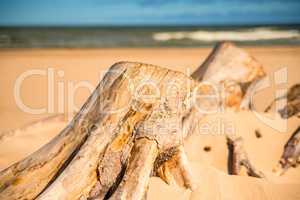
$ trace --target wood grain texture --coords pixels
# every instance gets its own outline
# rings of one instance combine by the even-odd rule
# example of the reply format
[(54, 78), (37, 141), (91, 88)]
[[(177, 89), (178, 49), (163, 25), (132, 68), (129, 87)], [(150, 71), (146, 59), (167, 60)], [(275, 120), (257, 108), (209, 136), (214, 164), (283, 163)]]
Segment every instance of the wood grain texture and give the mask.
[[(132, 135), (134, 124), (142, 120), (148, 113), (151, 109), (151, 105), (157, 104), (167, 93), (170, 89), (165, 85), (174, 81), (174, 76), (181, 84), (191, 80), (183, 74), (155, 66), (139, 63), (122, 62), (113, 65), (79, 112), (65, 129), (56, 137), (46, 145), (39, 150), (23, 160), (13, 165), (1, 172), (0, 198), (9, 199), (33, 199), (39, 195), (38, 199), (73, 199), (87, 197), (89, 192), (98, 180), (97, 172), (99, 160), (104, 156), (107, 145), (110, 144), (110, 150), (114, 152), (123, 151), (124, 146)], [(153, 84), (158, 87), (151, 88)], [(115, 180), (112, 175), (111, 180)]]

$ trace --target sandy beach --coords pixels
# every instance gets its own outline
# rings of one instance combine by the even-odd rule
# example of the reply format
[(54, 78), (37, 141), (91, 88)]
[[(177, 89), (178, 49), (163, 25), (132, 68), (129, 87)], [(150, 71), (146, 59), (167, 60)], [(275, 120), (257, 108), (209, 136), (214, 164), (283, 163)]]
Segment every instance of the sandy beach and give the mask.
[[(277, 119), (268, 124), (259, 119), (253, 112), (228, 110), (224, 112), (206, 117), (202, 123), (209, 123), (213, 127), (208, 134), (201, 134), (193, 135), (185, 141), (185, 147), (192, 169), (197, 188), (194, 192), (180, 187), (166, 184), (157, 177), (151, 178), (147, 199), (153, 200), (160, 199), (213, 199), (217, 200), (248, 199), (278, 199), (295, 200), (300, 199), (300, 167), (290, 169), (282, 176), (278, 177), (272, 171), (277, 164), (283, 151), (283, 147), (293, 132), (300, 125), (300, 118), (292, 117), (286, 122), (281, 119)], [(8, 131), (38, 120), (61, 113), (73, 113), (79, 109), (96, 86), (104, 72), (113, 64), (119, 61), (136, 61), (153, 64), (189, 74), (203, 62), (210, 52), (212, 48), (134, 48), (118, 49), (109, 48), (105, 49), (13, 49), (0, 49), (0, 130), (2, 134)], [(270, 79), (270, 85), (257, 93), (254, 98), (254, 109), (264, 117), (274, 118), (277, 113), (261, 114), (262, 110), (274, 99), (276, 91), (287, 88), (299, 82), (300, 72), (300, 46), (271, 46), (269, 47), (242, 47), (262, 64)], [(45, 127), (39, 126), (33, 131), (29, 129), (22, 132), (16, 132), (0, 139), (0, 170), (27, 156), (49, 141), (62, 130), (67, 123), (68, 119)], [(249, 157), (256, 167), (266, 174), (267, 178), (261, 179), (244, 176), (236, 176), (228, 175), (227, 165), (228, 151), (225, 135), (217, 124), (229, 124), (233, 129), (235, 134), (243, 136)], [(274, 84), (278, 78), (284, 78), (280, 70), (287, 73), (287, 80)], [(40, 113), (37, 114), (29, 113), (22, 108), (22, 104)], [(20, 96), (22, 102), (16, 102), (16, 94)], [(256, 129), (261, 133), (261, 138), (255, 135)], [(287, 128), (273, 128), (281, 124)], [(22, 83), (20, 87), (15, 86), (18, 80)], [(49, 95), (49, 89), (54, 92)], [(209, 151), (205, 150), (209, 146)]]

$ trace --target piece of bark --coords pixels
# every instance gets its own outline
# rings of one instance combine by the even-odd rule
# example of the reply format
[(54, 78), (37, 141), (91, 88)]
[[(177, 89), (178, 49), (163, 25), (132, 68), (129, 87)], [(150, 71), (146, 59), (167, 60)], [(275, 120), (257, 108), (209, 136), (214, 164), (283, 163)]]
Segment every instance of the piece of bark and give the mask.
[(278, 111), (282, 118), (289, 118), (293, 116), (298, 114), (300, 111), (300, 84), (296, 84), (289, 88), (289, 89), (287, 93), (282, 96), (276, 98), (266, 107), (265, 112), (268, 112), (273, 106), (276, 102), (280, 100), (285, 99), (287, 100), (287, 105), (286, 105), (281, 109), (278, 110)]
[(294, 100), (290, 102), (288, 102), (286, 106), (278, 111), (282, 118), (287, 119), (298, 114), (300, 111), (300, 98), (295, 100)]
[(278, 165), (274, 170), (277, 175), (282, 175), (291, 167), (297, 167), (300, 163), (300, 125), (294, 132), (287, 142), (284, 147), (283, 153), (280, 160)]
[(296, 84), (290, 88), (286, 96), (287, 100), (287, 105), (286, 105), (281, 109), (278, 112), (280, 113), (281, 117), (286, 119), (298, 114), (300, 111), (300, 84)]

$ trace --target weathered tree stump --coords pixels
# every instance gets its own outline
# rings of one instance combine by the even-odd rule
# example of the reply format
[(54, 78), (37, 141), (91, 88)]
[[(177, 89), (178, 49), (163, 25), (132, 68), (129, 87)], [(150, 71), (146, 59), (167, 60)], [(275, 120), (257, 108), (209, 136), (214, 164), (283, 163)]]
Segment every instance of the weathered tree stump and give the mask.
[[(102, 166), (106, 166), (104, 171), (114, 172), (118, 176), (124, 167), (126, 168), (124, 178), (113, 197), (117, 195), (126, 196), (128, 191), (138, 191), (137, 200), (147, 191), (141, 185), (147, 186), (147, 180), (146, 175), (150, 176), (157, 154), (182, 144), (183, 135), (177, 131), (170, 132), (167, 126), (162, 129), (166, 131), (163, 135), (159, 129), (154, 132), (153, 127), (161, 122), (162, 117), (166, 126), (173, 119), (180, 124), (190, 108), (191, 93), (197, 84), (183, 74), (154, 66), (138, 63), (122, 62), (112, 66), (101, 82), (71, 123), (55, 138), (35, 153), (1, 172), (0, 197), (6, 199), (62, 199), (72, 199), (87, 198), (95, 193), (95, 188), (102, 188), (109, 188), (117, 181), (114, 173), (106, 174), (101, 173)], [(106, 152), (114, 158), (120, 157), (120, 163), (107, 164), (108, 160), (102, 159), (107, 157)], [(150, 160), (138, 168), (132, 169), (138, 162)], [(135, 180), (131, 175), (126, 181), (131, 169), (137, 175)], [(145, 130), (138, 128), (135, 132), (135, 127), (145, 127), (140, 124), (148, 125)], [(127, 164), (128, 157), (130, 158)]]

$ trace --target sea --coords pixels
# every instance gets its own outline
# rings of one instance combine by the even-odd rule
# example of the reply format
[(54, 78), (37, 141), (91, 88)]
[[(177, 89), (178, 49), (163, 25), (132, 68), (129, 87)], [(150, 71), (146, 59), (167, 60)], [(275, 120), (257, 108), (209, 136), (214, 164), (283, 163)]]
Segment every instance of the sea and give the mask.
[(109, 48), (124, 47), (128, 48), (141, 47), (205, 47), (213, 45), (220, 41), (232, 41), (240, 45), (300, 45), (300, 25), (261, 25), (257, 26), (219, 26), (215, 27), (205, 26), (130, 26), (123, 27), (119, 26), (81, 27), (0, 27), (0, 49), (13, 48)]

